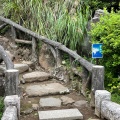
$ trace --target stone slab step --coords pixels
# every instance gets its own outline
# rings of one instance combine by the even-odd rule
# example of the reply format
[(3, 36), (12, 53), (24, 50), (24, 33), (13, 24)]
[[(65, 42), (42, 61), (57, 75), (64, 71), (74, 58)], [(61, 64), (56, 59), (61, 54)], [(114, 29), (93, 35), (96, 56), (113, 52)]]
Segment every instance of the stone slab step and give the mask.
[(41, 108), (42, 107), (61, 107), (61, 100), (58, 98), (53, 97), (49, 97), (47, 98), (41, 98), (39, 102)]
[(23, 75), (23, 80), (24, 78), (25, 82), (36, 82), (37, 80), (37, 82), (46, 80), (50, 79), (51, 75), (50, 74), (45, 72), (36, 71), (34, 72), (28, 73)]
[(83, 116), (77, 108), (73, 109), (68, 109), (56, 110), (44, 111), (40, 111), (38, 112), (39, 116), (39, 120), (73, 120), (77, 119), (82, 120), (83, 118)]
[(14, 69), (15, 69), (19, 70), (19, 74), (20, 73), (26, 72), (29, 68), (30, 67), (26, 64), (14, 64)]
[(27, 86), (25, 92), (26, 90), (27, 95), (30, 97), (39, 96), (54, 95), (59, 94), (57, 95), (62, 94), (69, 93), (69, 89), (68, 88), (64, 86), (59, 83), (51, 83), (47, 84), (41, 84), (31, 85)]
[[(22, 73), (28, 70), (29, 68), (30, 67), (26, 64), (14, 64), (14, 69), (20, 70), (19, 71), (19, 73)], [(6, 65), (4, 64), (2, 65), (0, 65), (0, 72), (4, 73), (4, 72), (6, 69)]]
[(35, 63), (30, 61), (22, 61), (22, 64), (27, 64), (31, 69), (35, 69)]

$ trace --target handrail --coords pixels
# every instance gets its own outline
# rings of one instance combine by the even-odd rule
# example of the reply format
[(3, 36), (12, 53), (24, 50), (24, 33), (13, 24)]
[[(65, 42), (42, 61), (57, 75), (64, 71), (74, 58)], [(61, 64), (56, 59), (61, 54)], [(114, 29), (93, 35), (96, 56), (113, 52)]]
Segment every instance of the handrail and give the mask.
[(1, 16), (0, 15), (0, 20), (18, 29), (32, 36), (33, 37), (38, 39), (44, 42), (45, 43), (46, 43), (59, 49), (60, 50), (61, 50), (67, 53), (78, 61), (79, 61), (81, 65), (85, 67), (88, 71), (92, 72), (93, 65), (94, 67), (95, 65), (91, 63), (84, 59), (75, 52), (69, 49), (64, 45), (63, 45), (60, 43), (49, 39), (43, 36), (39, 35), (36, 33), (26, 28), (25, 28), (18, 24), (14, 22), (9, 19), (5, 18)]
[(7, 71), (9, 69), (13, 69), (14, 67), (14, 65), (12, 61), (8, 55), (7, 54), (3, 47), (0, 45), (0, 59), (1, 59), (5, 62)]
[[(95, 65), (89, 62), (80, 56), (75, 52), (69, 49), (64, 45), (63, 45), (60, 43), (49, 39), (43, 36), (36, 34), (38, 33), (33, 32), (30, 30), (25, 28), (18, 24), (14, 22), (9, 19), (5, 18), (1, 16), (0, 15), (0, 20), (12, 26), (13, 27), (18, 29), (30, 35), (34, 38), (37, 38), (38, 40), (42, 40), (41, 41), (54, 47), (57, 49), (61, 50), (67, 53), (77, 61), (90, 72), (92, 73), (91, 88), (91, 103), (90, 101), (91, 106), (94, 106), (95, 101), (94, 100), (94, 94), (96, 90), (103, 90), (104, 88), (104, 66)], [(84, 92), (84, 89), (85, 85), (83, 85), (83, 88), (81, 88)], [(82, 84), (84, 84), (84, 80), (83, 82)], [(83, 94), (85, 93), (83, 92), (82, 92)]]

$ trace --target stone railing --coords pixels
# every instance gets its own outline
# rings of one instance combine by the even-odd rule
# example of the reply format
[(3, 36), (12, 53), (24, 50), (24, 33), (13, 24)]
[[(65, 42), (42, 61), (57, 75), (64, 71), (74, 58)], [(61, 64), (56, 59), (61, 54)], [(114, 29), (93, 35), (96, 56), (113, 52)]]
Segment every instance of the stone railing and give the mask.
[(4, 112), (1, 120), (20, 120), (20, 97), (17, 96), (19, 95), (13, 95), (9, 96), (6, 96), (4, 100), (5, 110)]
[[(77, 54), (75, 51), (71, 50), (64, 45), (63, 45), (60, 43), (49, 39), (34, 32), (28, 29), (27, 29), (20, 25), (14, 22), (9, 19), (5, 18), (1, 16), (0, 15), (0, 20), (7, 24), (9, 24), (11, 27), (12, 35), (14, 40), (16, 40), (16, 32), (15, 30), (17, 29), (31, 36), (32, 40), (33, 41), (29, 43), (32, 44), (32, 53), (37, 53), (35, 52), (36, 48), (37, 47), (35, 47), (37, 43), (35, 42), (39, 40), (40, 41), (52, 47), (53, 53), (54, 53), (53, 56), (55, 56), (56, 66), (58, 66), (60, 61), (58, 58), (59, 58), (60, 54), (61, 50), (62, 51), (68, 54), (73, 61), (78, 61), (83, 68), (83, 73), (88, 73), (85, 75), (84, 76), (82, 80), (82, 86), (81, 91), (83, 94), (84, 96), (87, 84), (88, 82), (89, 84), (89, 79), (93, 79), (91, 81), (91, 106), (94, 106), (94, 95), (96, 90), (103, 90), (104, 88), (104, 66), (95, 65), (89, 62)], [(33, 59), (34, 58), (35, 58), (34, 56), (37, 56), (33, 54)], [(24, 40), (24, 43), (26, 43), (25, 40)], [(19, 42), (23, 42), (23, 41), (19, 41)], [(18, 40), (16, 41), (18, 42)]]
[[(12, 61), (7, 53), (1, 45), (0, 46), (0, 60), (3, 60), (5, 64), (6, 68), (5, 71), (3, 67), (3, 71), (5, 72), (3, 72), (5, 75), (5, 85), (4, 86), (5, 90), (5, 94), (6, 96), (9, 95), (18, 95), (19, 93), (19, 88), (18, 90), (19, 82), (19, 78), (18, 80), (19, 76), (19, 71), (15, 69), (14, 70), (14, 65)], [(2, 88), (3, 84), (3, 80), (0, 81), (0, 85)], [(3, 75), (2, 76), (3, 78)]]
[(95, 95), (95, 113), (98, 117), (103, 118), (110, 120), (120, 120), (120, 105), (111, 101), (111, 93), (105, 90), (96, 90)]

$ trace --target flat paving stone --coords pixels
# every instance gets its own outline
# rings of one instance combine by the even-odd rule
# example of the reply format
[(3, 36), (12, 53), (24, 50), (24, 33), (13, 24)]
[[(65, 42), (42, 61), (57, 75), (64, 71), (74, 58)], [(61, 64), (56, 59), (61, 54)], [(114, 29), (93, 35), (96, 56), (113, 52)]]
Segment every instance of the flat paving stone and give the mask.
[(39, 81), (37, 82), (47, 80), (51, 78), (49, 77), (51, 77), (49, 73), (37, 71), (29, 73), (23, 75), (23, 80), (24, 78), (25, 82), (32, 82)]
[(55, 110), (44, 111), (40, 111), (38, 112), (39, 116), (39, 120), (73, 120), (77, 119), (82, 120), (83, 118), (83, 116), (77, 108), (73, 109), (69, 109)]
[(27, 95), (32, 97), (33, 96), (40, 96), (51, 95), (62, 94), (69, 93), (69, 89), (66, 87), (65, 87), (59, 83), (50, 83), (48, 84), (43, 84), (31, 85), (27, 86), (25, 92), (26, 90)]
[(58, 98), (51, 97), (47, 98), (41, 98), (39, 103), (41, 107), (60, 107), (61, 105), (61, 100)]

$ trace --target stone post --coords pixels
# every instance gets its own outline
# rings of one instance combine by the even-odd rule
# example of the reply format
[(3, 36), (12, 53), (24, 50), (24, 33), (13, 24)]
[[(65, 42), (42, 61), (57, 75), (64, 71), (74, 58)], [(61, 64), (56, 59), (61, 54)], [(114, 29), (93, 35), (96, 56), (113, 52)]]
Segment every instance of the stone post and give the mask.
[(95, 115), (98, 115), (96, 116), (101, 117), (101, 105), (102, 101), (106, 100), (109, 101), (111, 100), (111, 93), (105, 90), (96, 90), (95, 95)]
[(91, 89), (91, 102), (90, 103), (93, 108), (95, 105), (95, 97), (94, 99), (95, 91), (98, 90), (104, 90), (104, 66), (95, 65), (97, 66), (93, 66), (92, 71), (92, 76)]
[(19, 73), (19, 71), (15, 69), (8, 69), (10, 70), (6, 70), (5, 73), (5, 93), (6, 97), (8, 95), (17, 95), (18, 93), (18, 91), (19, 87), (18, 89), (19, 81), (19, 77), (18, 79)]
[(13, 95), (9, 96), (6, 96), (4, 100), (5, 109), (7, 109), (7, 107), (11, 106), (15, 106), (17, 109), (17, 118), (20, 120), (20, 97), (17, 96), (19, 95)]
[(17, 115), (17, 110), (15, 106), (11, 106), (7, 107), (1, 119), (2, 120), (18, 120)]

